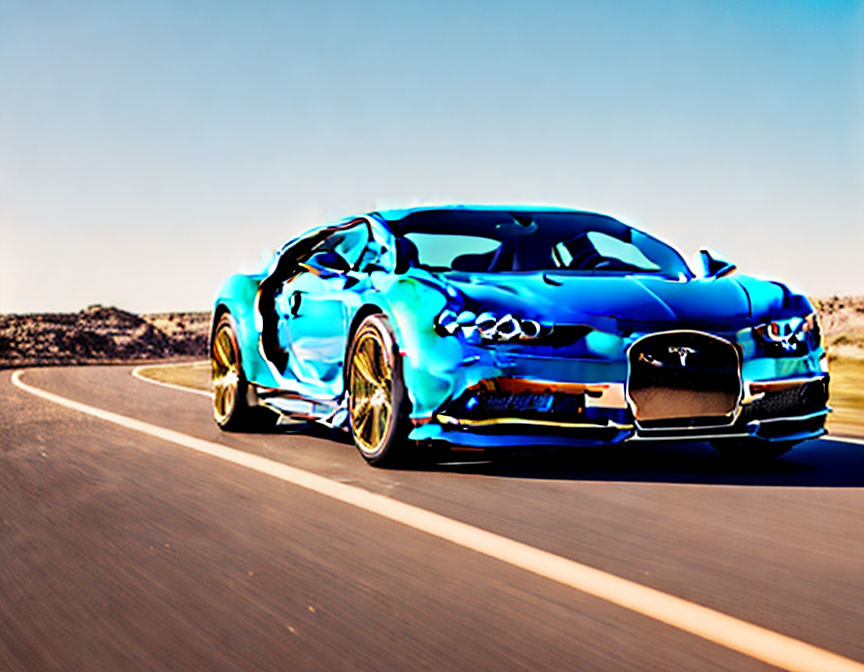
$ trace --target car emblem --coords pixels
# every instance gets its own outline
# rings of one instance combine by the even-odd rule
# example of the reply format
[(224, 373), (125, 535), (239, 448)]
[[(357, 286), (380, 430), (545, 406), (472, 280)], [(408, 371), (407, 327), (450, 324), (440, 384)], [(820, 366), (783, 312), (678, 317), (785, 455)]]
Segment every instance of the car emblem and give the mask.
[(686, 368), (686, 360), (689, 354), (695, 354), (697, 351), (691, 348), (684, 346), (671, 346), (668, 348), (668, 352), (679, 355), (681, 366)]

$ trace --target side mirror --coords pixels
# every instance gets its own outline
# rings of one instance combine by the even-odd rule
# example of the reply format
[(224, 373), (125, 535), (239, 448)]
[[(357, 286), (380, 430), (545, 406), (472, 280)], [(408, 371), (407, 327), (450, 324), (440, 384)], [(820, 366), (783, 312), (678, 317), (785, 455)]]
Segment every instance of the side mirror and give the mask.
[(310, 258), (301, 264), (311, 272), (325, 279), (343, 275), (350, 270), (350, 266), (346, 260), (336, 252), (330, 251), (323, 251), (312, 255)]
[(730, 274), (736, 270), (737, 266), (732, 263), (712, 255), (710, 251), (706, 249), (701, 249), (699, 253), (702, 262), (703, 270), (703, 277), (706, 279), (715, 279), (723, 277)]

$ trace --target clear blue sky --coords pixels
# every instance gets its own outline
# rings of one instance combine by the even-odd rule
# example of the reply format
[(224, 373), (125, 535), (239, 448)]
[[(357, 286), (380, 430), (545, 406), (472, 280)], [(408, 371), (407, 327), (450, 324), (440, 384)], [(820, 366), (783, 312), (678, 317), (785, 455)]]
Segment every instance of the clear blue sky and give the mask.
[(559, 203), (612, 214), (672, 241), (688, 254), (706, 243), (738, 263), (743, 272), (787, 281), (813, 295), (864, 293), (864, 10), (858, 0), (591, 2), (405, 0), (344, 2), (88, 1), (0, 0), (0, 312), (76, 310), (96, 301), (137, 311), (207, 309), (219, 283), (228, 272), (253, 268), (265, 252), (310, 225), (374, 207), (434, 202)]

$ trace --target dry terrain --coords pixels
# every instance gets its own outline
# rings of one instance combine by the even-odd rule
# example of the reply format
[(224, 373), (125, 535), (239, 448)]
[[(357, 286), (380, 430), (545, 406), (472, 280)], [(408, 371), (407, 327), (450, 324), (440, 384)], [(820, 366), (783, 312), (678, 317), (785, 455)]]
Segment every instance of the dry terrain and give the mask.
[(96, 305), (76, 313), (21, 314), (0, 315), (0, 368), (47, 365), (67, 365), (165, 360), (206, 356), (210, 315), (208, 312), (135, 314), (112, 307), (105, 307)]
[(839, 297), (835, 296), (827, 299), (812, 299), (814, 304), (819, 312), (825, 337), (825, 343), (832, 358), (837, 357), (864, 359), (864, 296), (852, 297)]

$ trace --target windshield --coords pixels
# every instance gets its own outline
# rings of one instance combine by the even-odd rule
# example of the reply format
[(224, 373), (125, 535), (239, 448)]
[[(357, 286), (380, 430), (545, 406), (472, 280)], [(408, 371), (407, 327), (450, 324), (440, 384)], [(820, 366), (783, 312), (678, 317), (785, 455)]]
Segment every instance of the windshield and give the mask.
[(692, 273), (677, 251), (659, 240), (609, 217), (581, 212), (517, 212), (465, 210), (442, 210), (413, 212), (398, 223), (396, 233), (409, 241), (403, 244), (409, 263), (435, 271), (499, 272), (546, 271), (615, 274), (651, 274), (674, 278), (693, 278)]

